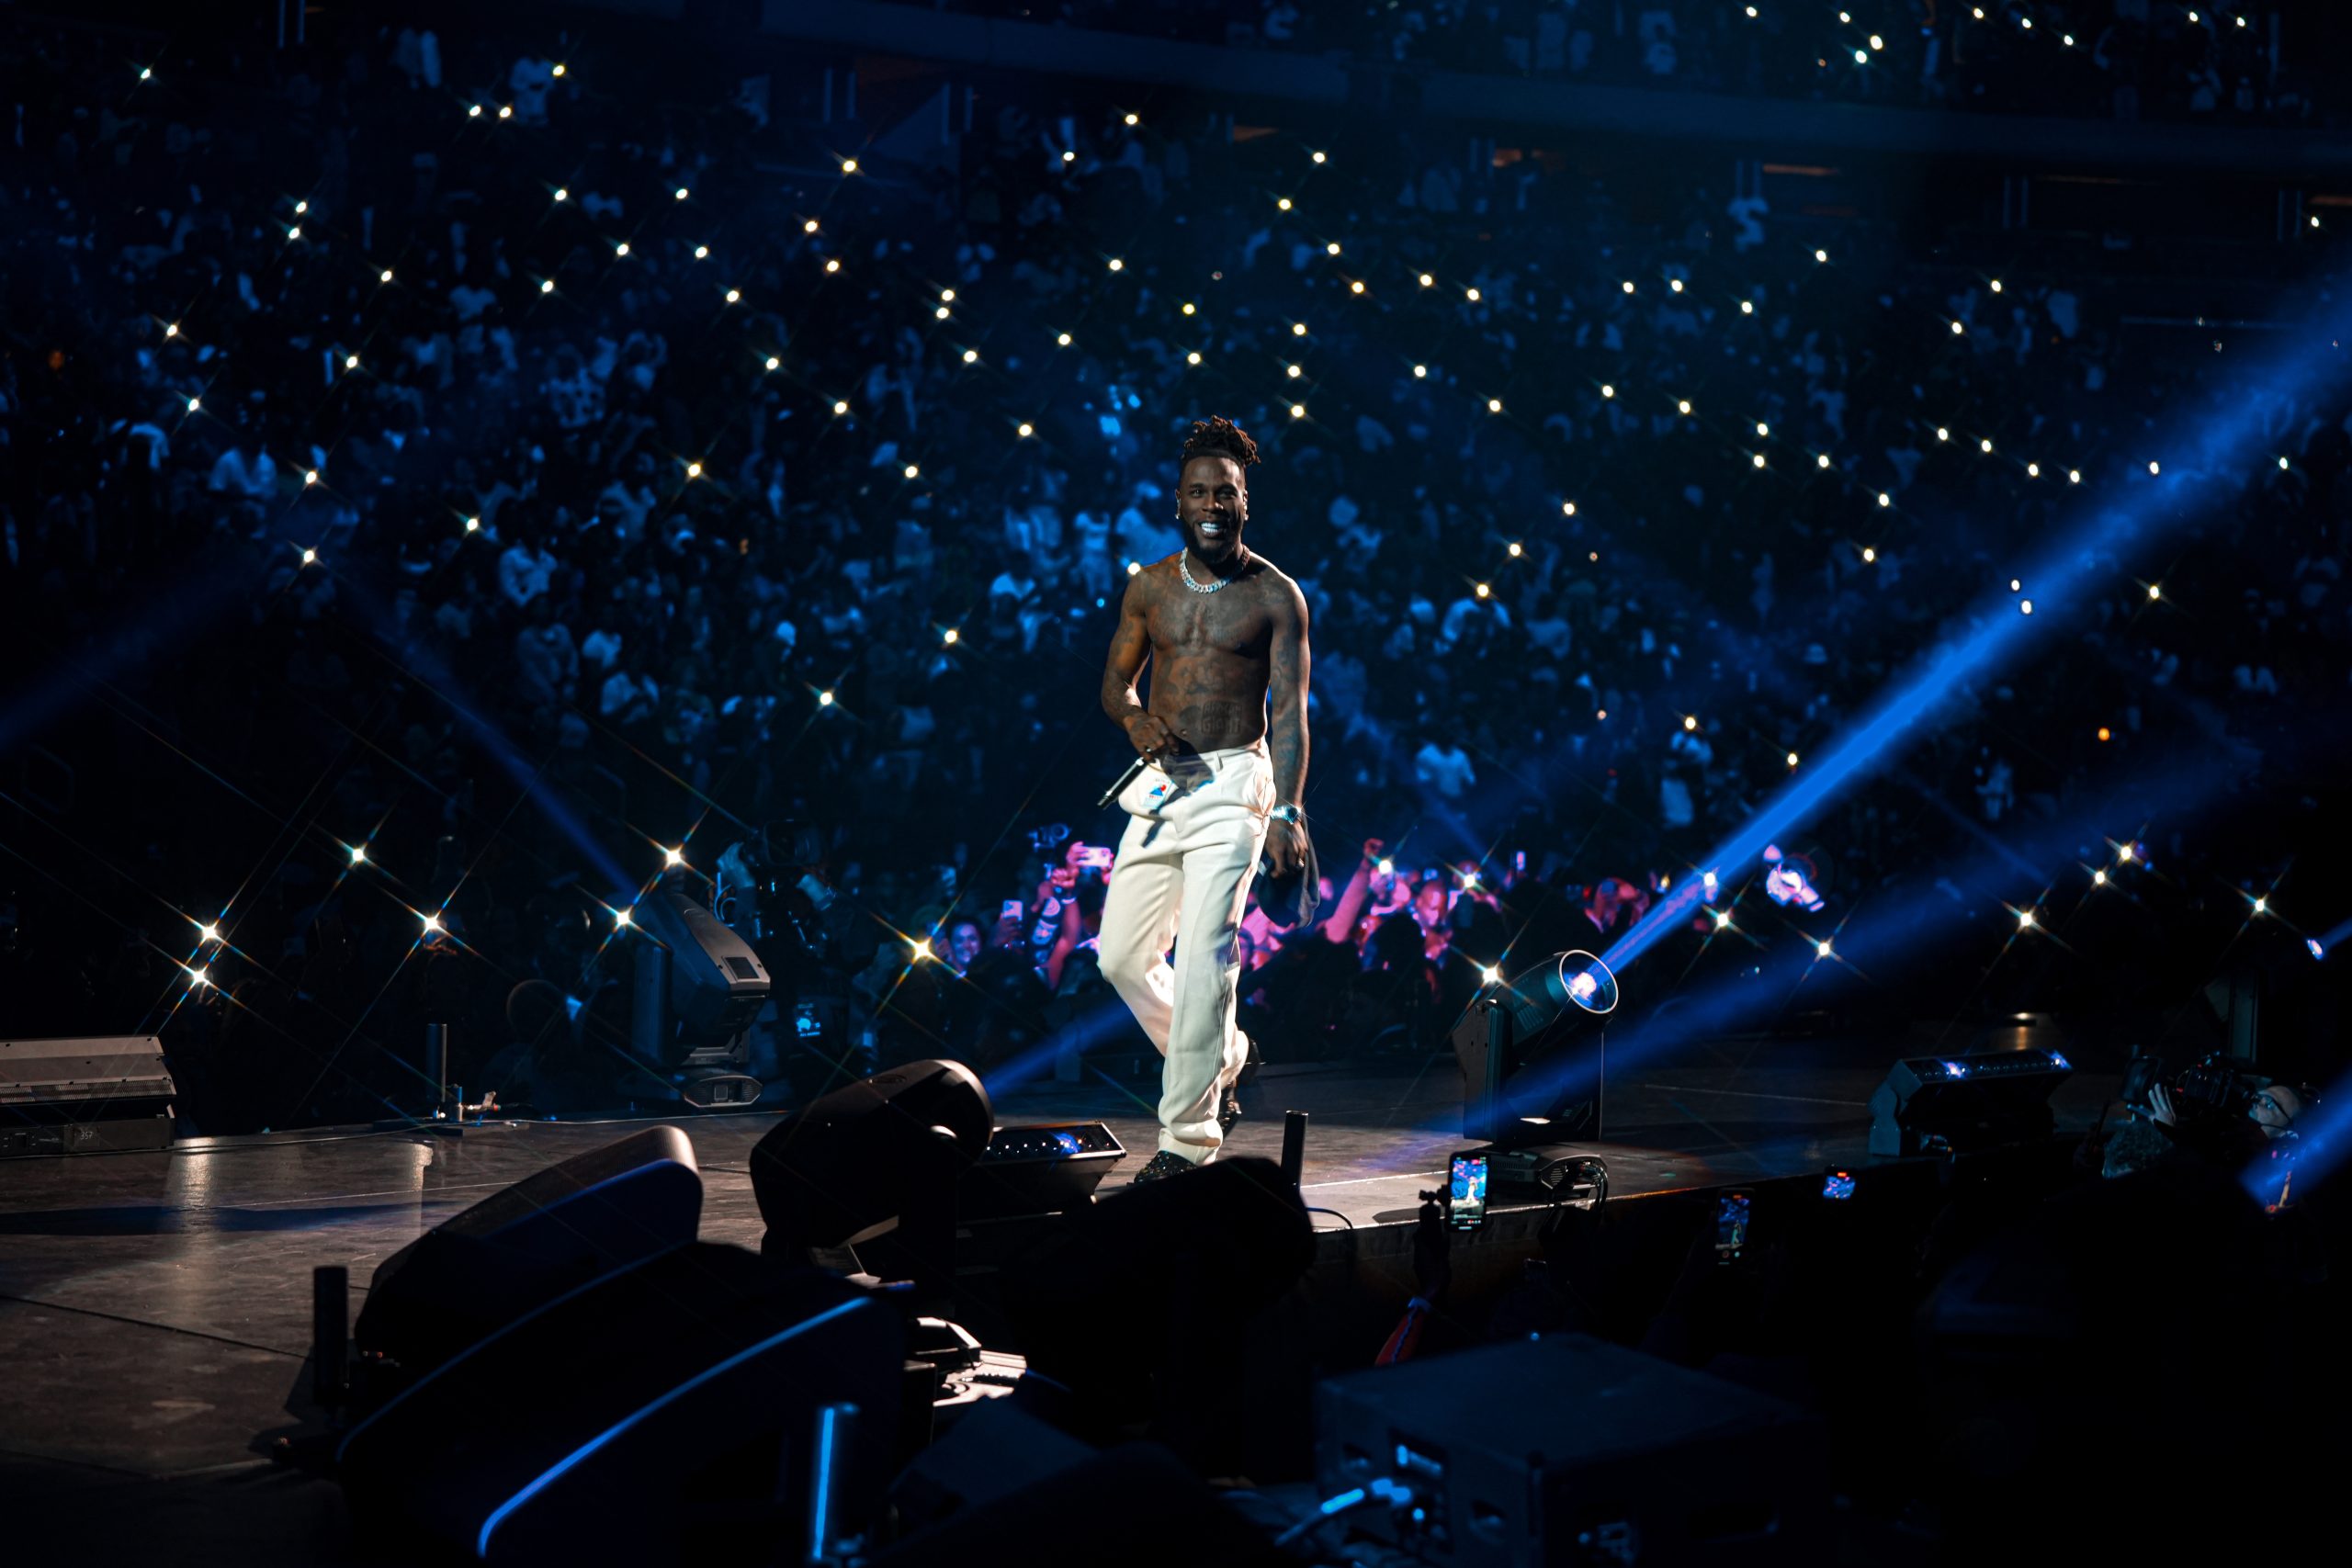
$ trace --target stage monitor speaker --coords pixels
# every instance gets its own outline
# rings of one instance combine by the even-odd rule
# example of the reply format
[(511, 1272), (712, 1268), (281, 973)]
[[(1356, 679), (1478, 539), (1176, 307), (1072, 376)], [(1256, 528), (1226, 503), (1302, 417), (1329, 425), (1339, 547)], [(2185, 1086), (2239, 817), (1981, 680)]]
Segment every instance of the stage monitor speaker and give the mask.
[(1903, 1156), (1928, 1153), (1962, 1153), (2047, 1135), (2055, 1128), (2049, 1096), (2073, 1071), (2065, 1055), (2054, 1050), (2026, 1049), (1984, 1055), (1898, 1059), (1872, 1096), (1869, 1151), (1872, 1156)]
[(159, 1149), (172, 1143), (174, 1089), (159, 1038), (152, 1036), (0, 1039), (0, 1157)]
[(845, 1450), (831, 1456), (842, 1525), (872, 1517), (895, 1461), (905, 1329), (896, 1303), (829, 1275), (783, 1269), (742, 1248), (696, 1243), (646, 1259), (552, 1300), (445, 1363), (349, 1431), (337, 1456), (356, 1537), (397, 1561), (458, 1556), (496, 1563), (772, 1563), (779, 1542), (804, 1538), (810, 1479), (820, 1469), (818, 1409), (844, 1403), (857, 1407)]
[(1107, 1127), (1100, 1122), (1069, 1122), (995, 1128), (979, 1159), (963, 1173), (956, 1190), (956, 1217), (959, 1223), (1063, 1213), (1087, 1205), (1111, 1168), (1125, 1157), (1125, 1150)]
[(690, 1140), (676, 1127), (657, 1125), (560, 1162), (475, 1204), (385, 1259), (377, 1269), (353, 1336), (360, 1352), (386, 1356), (408, 1377), (416, 1376), (554, 1296), (624, 1267), (695, 1241), (698, 1232), (704, 1188)]
[(1351, 1515), (1357, 1529), (1425, 1559), (1469, 1568), (1531, 1568), (1561, 1563), (1809, 1564), (1828, 1560), (1826, 1438), (1815, 1422), (1794, 1405), (1585, 1335), (1557, 1335), (1501, 1344), (1327, 1380), (1317, 1391), (1317, 1488), (1329, 1497), (1388, 1480), (1412, 1490), (1409, 1506), (1367, 1503)]

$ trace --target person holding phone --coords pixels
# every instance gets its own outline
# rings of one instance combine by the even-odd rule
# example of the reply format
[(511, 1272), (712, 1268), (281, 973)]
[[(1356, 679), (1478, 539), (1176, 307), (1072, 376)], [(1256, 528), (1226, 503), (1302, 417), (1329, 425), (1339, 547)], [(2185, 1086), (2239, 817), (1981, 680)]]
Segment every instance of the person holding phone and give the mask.
[[(1273, 876), (1297, 874), (1310, 856), (1301, 806), (1307, 766), (1308, 610), (1296, 583), (1242, 543), (1249, 510), (1244, 470), (1260, 460), (1255, 442), (1229, 419), (1194, 421), (1183, 447), (1177, 492), (1182, 550), (1130, 575), (1101, 686), (1102, 707), (1150, 764), (1117, 797), (1129, 818), (1108, 884), (1099, 938), (1102, 971), (1164, 1057), (1159, 1150), (1134, 1179), (1157, 1180), (1213, 1159), (1239, 1111), (1233, 1088), (1248, 1060), (1249, 1042), (1236, 1026), (1238, 928), (1262, 852)], [(1148, 705), (1136, 690), (1147, 659), (1152, 668)]]

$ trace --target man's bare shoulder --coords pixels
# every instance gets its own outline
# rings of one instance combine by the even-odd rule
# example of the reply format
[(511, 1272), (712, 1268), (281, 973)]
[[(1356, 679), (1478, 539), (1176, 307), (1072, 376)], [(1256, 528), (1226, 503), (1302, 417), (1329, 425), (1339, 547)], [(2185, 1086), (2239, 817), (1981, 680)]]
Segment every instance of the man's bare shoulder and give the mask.
[(1305, 596), (1296, 582), (1263, 556), (1253, 554), (1251, 576), (1260, 597), (1271, 607), (1295, 610), (1304, 615)]

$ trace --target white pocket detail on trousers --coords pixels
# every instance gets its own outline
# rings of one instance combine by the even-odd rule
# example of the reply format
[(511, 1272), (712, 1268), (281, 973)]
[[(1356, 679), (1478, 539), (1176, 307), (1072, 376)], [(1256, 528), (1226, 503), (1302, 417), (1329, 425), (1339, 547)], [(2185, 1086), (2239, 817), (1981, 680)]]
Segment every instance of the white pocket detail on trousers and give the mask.
[(1146, 768), (1118, 796), (1117, 805), (1131, 816), (1155, 818), (1159, 816), (1163, 807), (1179, 793), (1166, 773), (1157, 765)]

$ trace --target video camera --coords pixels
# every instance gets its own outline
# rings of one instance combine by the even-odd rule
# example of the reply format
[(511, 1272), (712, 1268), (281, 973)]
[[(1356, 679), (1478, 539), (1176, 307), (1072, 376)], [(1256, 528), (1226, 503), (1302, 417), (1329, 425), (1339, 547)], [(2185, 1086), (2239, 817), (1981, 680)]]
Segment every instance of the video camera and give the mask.
[(2176, 1115), (2184, 1125), (2246, 1118), (2257, 1094), (2267, 1086), (2267, 1079), (2244, 1071), (2219, 1051), (2175, 1072), (2161, 1055), (2135, 1050), (2122, 1079), (2121, 1100), (2128, 1109), (2144, 1112), (2152, 1110), (2151, 1090), (2161, 1086), (2168, 1090)]

